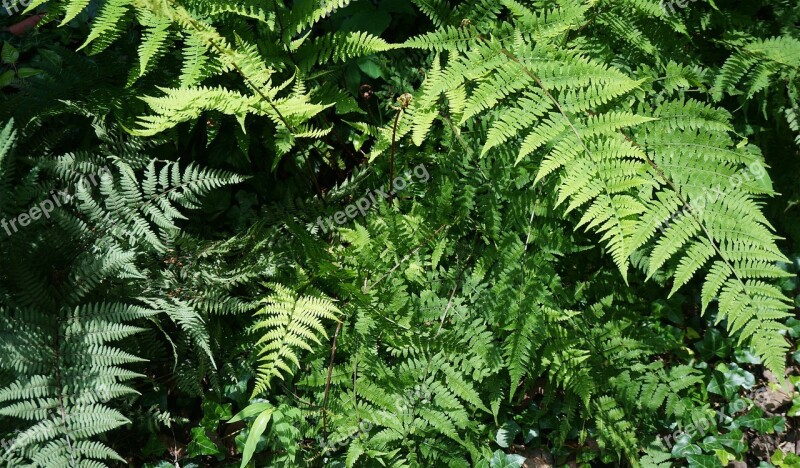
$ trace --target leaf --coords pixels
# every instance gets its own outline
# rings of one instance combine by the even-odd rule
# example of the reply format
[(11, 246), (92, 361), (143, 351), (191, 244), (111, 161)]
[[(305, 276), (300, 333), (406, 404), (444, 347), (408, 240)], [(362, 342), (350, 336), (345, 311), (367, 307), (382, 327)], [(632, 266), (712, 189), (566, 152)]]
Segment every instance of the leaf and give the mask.
[(358, 60), (357, 64), (360, 70), (365, 74), (370, 77), (374, 79), (383, 78), (383, 73), (379, 63), (374, 59), (366, 57)]
[(535, 438), (539, 437), (539, 430), (535, 428), (530, 428), (527, 432), (524, 440), (525, 444), (527, 444)]
[(713, 372), (711, 381), (706, 385), (709, 392), (721, 395), (731, 400), (741, 388), (750, 389), (755, 383), (755, 377), (749, 372), (737, 367), (730, 369), (725, 365), (721, 365)]
[(231, 417), (231, 404), (227, 403), (222, 405), (208, 398), (203, 404), (204, 415), (200, 422), (201, 426), (205, 427), (208, 431), (212, 431), (216, 429), (221, 421), (229, 420)]
[(734, 357), (737, 362), (741, 364), (749, 364), (758, 365), (762, 364), (761, 359), (756, 355), (748, 348), (743, 349), (737, 348), (734, 352)]
[(521, 433), (521, 427), (517, 423), (512, 420), (505, 422), (498, 430), (496, 436), (496, 441), (499, 446), (504, 448), (508, 448), (513, 442), (517, 434)]
[(761, 434), (771, 434), (777, 432), (785, 432), (785, 419), (781, 416), (776, 416), (768, 418), (763, 417), (764, 412), (760, 408), (756, 407), (746, 414), (736, 419), (736, 421), (739, 425), (753, 429)]
[(227, 423), (234, 423), (251, 417), (273, 408), (273, 405), (267, 402), (257, 402), (251, 404), (231, 418)]
[(0, 75), (0, 88), (2, 88), (9, 85), (14, 82), (15, 74), (13, 70), (8, 70)]
[(519, 455), (507, 454), (500, 450), (494, 452), (492, 457), (489, 462), (489, 466), (492, 468), (520, 468), (526, 460), (525, 458)]
[(204, 455), (218, 455), (222, 453), (215, 443), (207, 436), (205, 428), (201, 427), (191, 429), (192, 439), (187, 448), (187, 453), (192, 457)]
[(702, 341), (696, 342), (695, 347), (703, 358), (710, 359), (714, 356), (724, 358), (730, 353), (731, 348), (729, 340), (723, 336), (719, 329), (711, 328), (706, 333)]
[(348, 448), (345, 463), (348, 468), (354, 467), (356, 463), (362, 454), (364, 454), (364, 449), (357, 440), (351, 443)]
[(790, 417), (795, 417), (800, 416), (800, 397), (795, 397), (792, 401), (792, 405), (790, 409), (787, 411), (786, 415)]
[(683, 433), (676, 438), (676, 443), (672, 448), (671, 452), (674, 457), (684, 457), (691, 454), (701, 454), (702, 450), (701, 447), (695, 444), (691, 443), (691, 436), (685, 433)]
[(722, 468), (722, 465), (717, 457), (710, 455), (691, 454), (686, 457), (690, 468)]
[(20, 55), (18, 50), (7, 41), (3, 45), (2, 50), (0, 50), (0, 57), (3, 63), (8, 64), (12, 64), (16, 63)]
[(740, 454), (745, 452), (747, 448), (747, 444), (743, 441), (743, 433), (739, 428), (728, 433), (719, 435), (706, 437), (703, 442), (706, 449), (710, 450), (726, 448), (732, 450), (734, 454)]
[(260, 414), (255, 420), (251, 428), (244, 448), (242, 461), (240, 467), (243, 468), (248, 464), (254, 453), (257, 445), (267, 426), (271, 417), (273, 410), (269, 409)]
[(19, 78), (25, 78), (43, 73), (43, 71), (39, 69), (32, 68), (26, 67), (22, 67), (18, 69), (17, 74)]
[(786, 324), (788, 328), (788, 333), (792, 338), (796, 338), (800, 337), (800, 320), (793, 317), (787, 319)]

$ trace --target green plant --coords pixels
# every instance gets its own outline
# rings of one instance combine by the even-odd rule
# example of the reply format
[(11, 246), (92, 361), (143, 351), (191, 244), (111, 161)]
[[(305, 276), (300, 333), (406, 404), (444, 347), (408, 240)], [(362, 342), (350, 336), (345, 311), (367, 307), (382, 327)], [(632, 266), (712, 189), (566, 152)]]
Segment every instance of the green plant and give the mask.
[[(751, 393), (798, 370), (795, 357), (799, 225), (792, 215), (798, 201), (798, 6), (793, 2), (697, 2), (670, 13), (656, 0), (282, 1), (222, 3), (206, 0), (35, 0), (28, 8), (47, 12), (38, 30), (4, 43), (0, 111), (16, 119), (0, 134), (0, 217), (18, 222), (0, 244), (0, 437), (11, 441), (0, 458), (11, 465), (66, 466), (207, 464), (217, 466), (520, 466), (526, 459), (554, 465), (722, 466), (734, 461), (792, 464), (791, 457), (761, 448), (783, 437), (792, 404), (766, 409)], [(49, 199), (51, 190), (71, 194), (35, 223), (18, 221)]]

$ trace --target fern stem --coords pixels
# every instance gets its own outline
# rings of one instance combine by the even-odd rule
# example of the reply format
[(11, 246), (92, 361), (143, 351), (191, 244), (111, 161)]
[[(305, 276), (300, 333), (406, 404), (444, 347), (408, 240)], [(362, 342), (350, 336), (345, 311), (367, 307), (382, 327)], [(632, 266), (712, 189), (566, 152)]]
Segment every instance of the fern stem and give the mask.
[[(63, 401), (63, 392), (61, 370), (59, 362), (60, 335), (57, 330), (54, 334), (53, 353), (56, 384), (58, 395), (58, 403), (64, 429), (64, 433), (70, 458), (71, 466), (73, 467), (77, 466), (74, 456), (74, 451), (69, 433), (65, 407)], [(59, 319), (57, 327), (60, 327), (60, 321)]]
[(402, 112), (402, 108), (398, 108), (396, 113), (393, 126), (392, 139), (390, 155), (390, 168), (389, 187), (388, 191), (389, 197), (388, 199), (391, 204), (394, 195), (393, 191), (394, 169), (395, 148), (396, 144), (396, 133), (400, 115)]
[(676, 196), (681, 203), (683, 208), (689, 208), (688, 212), (691, 217), (696, 221), (703, 231), (716, 253), (723, 261), (739, 282), (744, 290), (746, 285), (744, 281), (739, 275), (737, 271), (720, 249), (716, 241), (708, 230), (707, 226), (696, 216), (689, 203), (680, 192), (678, 188), (672, 180), (668, 178), (661, 168), (649, 157), (646, 149), (642, 147), (623, 132), (621, 132), (626, 139), (633, 145), (642, 149), (647, 162), (654, 170), (657, 174), (674, 192)]
[[(578, 138), (579, 142), (585, 151), (591, 156), (593, 156), (593, 154), (586, 145), (582, 136), (567, 115), (560, 103), (550, 92), (545, 86), (539, 77), (526, 66), (514, 55), (504, 48), (500, 47), (500, 51), (508, 58), (520, 66), (525, 74), (535, 81), (536, 83), (557, 108), (559, 112), (564, 118), (567, 124)], [(479, 36), (490, 46), (492, 45), (481, 36)]]
[[(453, 123), (450, 117), (440, 112), (440, 114), (443, 119), (447, 123), (454, 135), (456, 140), (460, 145), (466, 152), (471, 159), (475, 154), (472, 148), (469, 147), (463, 137), (461, 132)], [(488, 176), (485, 174), (481, 165), (475, 165), (475, 167), (485, 180), (490, 180)]]
[(322, 408), (323, 418), (323, 439), (327, 444), (327, 405), (329, 394), (337, 343), (338, 336), (343, 322), (341, 319), (338, 323), (332, 342), (332, 347), (330, 360), (327, 375)]
[(440, 320), (440, 324), (435, 335), (435, 337), (439, 335), (446, 319), (447, 314), (452, 305), (453, 298), (459, 284), (461, 276), (462, 269), (456, 281), (450, 294), (448, 302)]
[[(499, 47), (500, 52), (512, 61), (520, 66), (524, 73), (532, 79), (541, 89), (548, 98), (556, 107), (576, 137), (585, 152), (592, 160), (596, 160), (592, 151), (588, 148), (582, 135), (572, 122), (558, 100), (552, 94), (537, 75), (524, 64), (513, 54), (503, 47)], [(613, 203), (609, 203), (613, 211), (615, 220), (618, 226), (622, 224), (621, 218), (617, 209)], [(611, 193), (605, 180), (601, 179), (604, 193), (606, 197), (610, 200), (612, 199)], [(627, 268), (620, 267), (623, 278), (627, 285)], [(491, 43), (481, 35), (477, 36), (491, 47)]]
[[(271, 99), (267, 96), (253, 83), (236, 62), (232, 60), (230, 64), (244, 80), (252, 90), (258, 94), (273, 110), (281, 121), (291, 133), (295, 133), (294, 128), (277, 107)], [(182, 15), (190, 26), (200, 33), (203, 30), (195, 19), (176, 0), (170, 0), (177, 10), (181, 10)], [(224, 55), (224, 49), (210, 38), (208, 40), (210, 44), (221, 56)]]
[[(447, 314), (452, 305), (453, 298), (457, 288), (461, 281), (461, 279), (466, 268), (463, 267), (459, 269), (459, 272), (452, 290), (450, 294), (448, 302), (442, 316), (439, 327), (435, 335), (437, 337), (440, 333), (444, 324)], [(467, 257), (464, 261), (465, 265), (469, 261), (473, 254), (475, 248), (474, 239), (473, 237), (473, 242), (472, 249)]]
[[(296, 129), (280, 111), (271, 99), (261, 91), (234, 60), (230, 60), (231, 65), (253, 91), (259, 95), (272, 109), (283, 124), (292, 134), (296, 134)], [(202, 29), (197, 21), (175, 0), (171, 0), (175, 7), (180, 9), (187, 22), (191, 26), (199, 33)], [(324, 205), (326, 204), (323, 193), (314, 174), (310, 170), (307, 165), (309, 171), (309, 175), (316, 190)], [(224, 49), (212, 39), (207, 40), (220, 56), (224, 55)], [(281, 30), (281, 43), (286, 47), (283, 43), (282, 31), (283, 27), (280, 23), (280, 16), (277, 10), (276, 4), (276, 16), (278, 19)], [(290, 51), (287, 49), (288, 54), (293, 63), (296, 63)]]

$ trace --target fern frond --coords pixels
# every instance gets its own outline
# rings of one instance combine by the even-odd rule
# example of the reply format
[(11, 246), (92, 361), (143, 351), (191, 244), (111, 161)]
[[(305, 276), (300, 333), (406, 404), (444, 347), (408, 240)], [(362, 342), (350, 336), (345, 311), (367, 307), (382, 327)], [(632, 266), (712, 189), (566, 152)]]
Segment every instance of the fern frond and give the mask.
[(779, 73), (787, 75), (796, 74), (800, 66), (800, 40), (789, 36), (780, 36), (767, 39), (754, 41), (747, 44), (727, 59), (715, 81), (711, 93), (715, 100), (720, 101), (724, 93), (733, 94), (741, 83), (745, 87), (747, 99), (751, 98), (757, 93), (770, 85), (774, 76)]
[(258, 374), (253, 395), (266, 391), (274, 377), (284, 379), (294, 373), (294, 368), (299, 367), (300, 363), (297, 352), (300, 350), (313, 351), (312, 344), (321, 344), (320, 337), (327, 337), (322, 320), (338, 320), (339, 309), (329, 299), (319, 296), (299, 296), (287, 288), (279, 284), (271, 284), (270, 288), (275, 292), (263, 300), (263, 307), (255, 314), (258, 319), (252, 330), (263, 334), (256, 343), (259, 359)]

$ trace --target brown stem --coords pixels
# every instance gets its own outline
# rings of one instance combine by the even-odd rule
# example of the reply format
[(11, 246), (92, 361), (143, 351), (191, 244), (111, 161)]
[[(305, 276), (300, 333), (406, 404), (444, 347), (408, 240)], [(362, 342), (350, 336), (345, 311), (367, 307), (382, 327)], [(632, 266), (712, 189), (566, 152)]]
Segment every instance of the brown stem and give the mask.
[(395, 164), (394, 163), (395, 153), (396, 137), (397, 127), (402, 108), (399, 108), (396, 113), (393, 126), (392, 141), (391, 145), (390, 158), (390, 169), (389, 188), (388, 192), (389, 196), (388, 200), (391, 203), (394, 194), (393, 193), (394, 168)]

